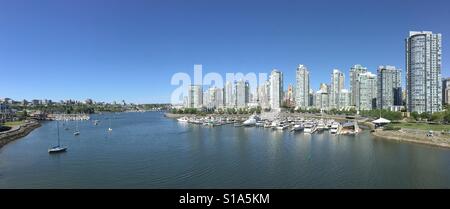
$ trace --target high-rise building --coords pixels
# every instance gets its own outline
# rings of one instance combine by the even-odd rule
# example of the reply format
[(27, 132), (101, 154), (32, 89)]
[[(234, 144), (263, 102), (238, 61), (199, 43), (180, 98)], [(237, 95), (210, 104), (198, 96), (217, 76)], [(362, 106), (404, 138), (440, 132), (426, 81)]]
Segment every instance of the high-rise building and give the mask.
[(296, 100), (296, 106), (301, 108), (305, 108), (309, 106), (309, 93), (310, 87), (309, 76), (309, 72), (306, 66), (302, 65), (299, 65), (296, 71), (296, 97), (295, 102)]
[(321, 83), (320, 86), (319, 90), (321, 90), (325, 92), (328, 92), (328, 85), (324, 83)]
[(315, 102), (314, 97), (315, 99), (314, 94), (315, 96), (313, 89), (310, 89), (309, 92), (309, 106), (315, 106)]
[(271, 109), (274, 110), (278, 111), (280, 110), (283, 96), (283, 76), (282, 72), (276, 69), (273, 69), (269, 78), (270, 84), (270, 94), (269, 98), (270, 104)]
[(377, 72), (377, 108), (384, 109), (391, 109), (395, 106), (402, 106), (402, 101), (401, 74), (401, 70), (396, 68), (393, 66), (379, 66)]
[(356, 91), (355, 99), (356, 103), (356, 109), (359, 110), (371, 110), (376, 108), (377, 86), (377, 79), (376, 75), (371, 73), (372, 72), (365, 72), (367, 73), (362, 73), (357, 77), (356, 84), (354, 88)]
[(202, 86), (200, 85), (190, 85), (191, 86), (188, 86), (187, 108), (201, 108), (202, 106), (203, 95), (202, 94)]
[(316, 108), (322, 110), (320, 111), (329, 110), (329, 93), (327, 91), (323, 91), (322, 89), (316, 92), (314, 98), (315, 96), (315, 106)]
[(249, 85), (248, 81), (245, 81), (241, 79), (241, 80), (235, 82), (235, 93), (236, 97), (235, 99), (236, 103), (235, 106), (239, 108), (246, 108), (249, 101)]
[(349, 90), (345, 89), (341, 89), (339, 96), (339, 108), (342, 109), (346, 109), (350, 107), (350, 99), (351, 95)]
[(212, 108), (212, 107), (210, 99), (210, 93), (209, 89), (206, 89), (203, 93), (203, 100), (202, 98), (203, 105), (201, 105), (205, 108)]
[(340, 105), (340, 100), (339, 98), (341, 90), (344, 89), (344, 74), (340, 71), (338, 69), (334, 69), (331, 75), (331, 80), (330, 98), (330, 103), (329, 101), (330, 108), (340, 108), (339, 103)]
[(442, 84), (442, 100), (443, 104), (447, 104), (446, 105), (450, 104), (450, 78), (445, 78), (447, 79), (443, 79)]
[(357, 93), (356, 84), (357, 86), (357, 80), (360, 74), (368, 72), (367, 68), (359, 64), (357, 64), (350, 68), (350, 85), (351, 97), (350, 102), (352, 106), (356, 106), (356, 99), (355, 97)]
[(209, 108), (223, 108), (224, 105), (223, 100), (223, 88), (211, 87), (207, 95), (209, 100), (206, 107)]
[(262, 109), (269, 109), (270, 107), (269, 99), (270, 91), (270, 83), (271, 82), (267, 81), (258, 87), (258, 102)]
[(235, 106), (235, 102), (234, 98), (235, 98), (233, 91), (233, 85), (231, 81), (227, 81), (225, 85), (224, 97), (225, 99), (225, 104), (227, 108), (233, 108)]
[(406, 96), (407, 110), (410, 112), (419, 112), (417, 113), (427, 112), (432, 113), (441, 111), (442, 109), (441, 56), (441, 34), (434, 34), (430, 31), (411, 31), (406, 39)]
[(289, 84), (287, 89), (285, 93), (284, 94), (284, 103), (287, 104), (285, 105), (289, 107), (293, 107), (295, 106), (294, 91), (295, 93), (294, 88), (291, 84)]

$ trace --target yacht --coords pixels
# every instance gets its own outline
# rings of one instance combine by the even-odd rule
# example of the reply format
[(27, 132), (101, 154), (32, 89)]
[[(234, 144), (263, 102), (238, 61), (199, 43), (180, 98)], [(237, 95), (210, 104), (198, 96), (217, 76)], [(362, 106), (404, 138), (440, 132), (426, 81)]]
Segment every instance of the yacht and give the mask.
[(306, 123), (304, 126), (304, 133), (309, 134), (311, 134), (315, 132), (316, 131), (316, 127), (314, 123), (308, 122), (310, 123)]
[(326, 127), (325, 123), (321, 120), (317, 123), (317, 128), (315, 129), (319, 132), (323, 131), (327, 128)]
[(177, 122), (182, 122), (183, 123), (188, 122), (188, 118), (186, 117), (182, 117), (177, 119), (179, 121)]
[(338, 134), (340, 124), (338, 122), (334, 122), (331, 126), (330, 133), (333, 134)]
[(292, 132), (303, 131), (304, 130), (304, 126), (301, 124), (296, 124), (296, 126), (295, 124), (291, 130)]
[(242, 125), (245, 126), (252, 126), (256, 125), (257, 120), (256, 116), (251, 116), (245, 121), (244, 121)]
[(276, 125), (276, 129), (279, 130), (284, 130), (288, 128), (289, 126), (289, 125), (284, 123), (280, 123), (277, 127)]

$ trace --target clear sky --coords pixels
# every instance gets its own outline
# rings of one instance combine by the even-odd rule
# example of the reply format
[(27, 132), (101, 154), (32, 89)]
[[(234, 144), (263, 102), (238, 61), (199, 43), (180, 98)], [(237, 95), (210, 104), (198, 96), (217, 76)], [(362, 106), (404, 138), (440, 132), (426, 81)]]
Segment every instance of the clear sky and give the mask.
[(0, 0), (0, 98), (5, 97), (16, 99), (80, 99), (91, 98), (97, 101), (125, 100), (130, 102), (145, 103), (169, 102), (171, 92), (177, 87), (170, 85), (171, 76), (177, 72), (193, 73), (193, 64), (202, 64), (204, 73), (217, 72), (224, 74), (228, 72), (270, 72), (273, 67), (284, 72), (285, 85), (295, 82), (295, 69), (298, 64), (305, 64), (310, 70), (312, 89), (317, 90), (321, 82), (329, 83), (331, 70), (336, 67), (345, 73), (347, 89), (349, 68), (355, 64), (362, 64), (375, 73), (378, 65), (394, 65), (402, 69), (404, 78), (404, 40), (410, 30), (426, 30), (442, 33), (443, 38), (442, 77), (450, 76), (450, 59), (447, 50), (450, 44), (450, 1), (424, 0), (419, 1), (383, 0), (350, 1), (346, 0), (276, 1), (197, 1), (149, 0), (145, 1), (131, 0), (127, 1), (107, 0), (38, 0)]

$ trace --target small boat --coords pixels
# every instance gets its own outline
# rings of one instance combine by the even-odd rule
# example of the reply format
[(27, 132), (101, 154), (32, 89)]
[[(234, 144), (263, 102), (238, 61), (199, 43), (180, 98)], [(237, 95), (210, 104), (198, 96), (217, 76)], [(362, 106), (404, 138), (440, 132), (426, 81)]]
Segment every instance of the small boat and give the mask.
[(183, 123), (188, 122), (188, 118), (186, 117), (182, 117), (177, 119), (179, 121), (177, 122), (182, 122)]
[(265, 123), (264, 125), (264, 122), (256, 122), (255, 126), (258, 127), (264, 127)]
[(287, 124), (280, 123), (276, 128), (278, 130), (284, 130), (288, 128), (290, 126)]
[(245, 126), (252, 126), (256, 125), (257, 120), (256, 116), (251, 116), (245, 121), (244, 121), (242, 125)]
[(58, 121), (57, 120), (57, 133), (58, 145), (56, 146), (54, 146), (48, 149), (48, 153), (50, 154), (54, 153), (65, 152), (67, 150), (67, 146), (61, 146), (60, 143), (59, 125)]
[(304, 130), (304, 126), (300, 124), (296, 124), (296, 126), (295, 124), (291, 130), (292, 132), (303, 131)]
[(304, 133), (307, 134), (311, 134), (315, 132), (316, 131), (316, 127), (314, 123), (306, 123), (304, 126)]
[(334, 122), (331, 126), (330, 133), (333, 134), (338, 134), (339, 129), (340, 125), (338, 122)]
[(321, 120), (317, 123), (316, 130), (319, 132), (323, 131), (327, 128), (326, 127), (325, 123)]
[(98, 125), (98, 122), (100, 121), (96, 120), (94, 121), (94, 125)]
[(109, 126), (108, 131), (111, 132), (112, 131), (111, 124), (111, 119), (109, 119)]

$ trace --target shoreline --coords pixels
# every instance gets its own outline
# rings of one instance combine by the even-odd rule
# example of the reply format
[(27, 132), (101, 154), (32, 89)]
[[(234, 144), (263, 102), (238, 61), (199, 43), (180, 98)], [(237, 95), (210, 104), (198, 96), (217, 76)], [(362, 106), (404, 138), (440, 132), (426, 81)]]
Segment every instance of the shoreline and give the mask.
[[(404, 132), (396, 131), (389, 131), (375, 130), (375, 131), (371, 133), (376, 137), (386, 140), (392, 140), (402, 142), (414, 143), (419, 144), (432, 146), (444, 148), (450, 148), (450, 141), (449, 139), (445, 139), (439, 136), (427, 137), (423, 131), (420, 131), (421, 133), (423, 132), (423, 136), (419, 136)], [(440, 140), (441, 142), (437, 141)]]
[(26, 136), (30, 133), (35, 129), (41, 126), (40, 122), (34, 121), (27, 122), (28, 123), (14, 127), (11, 130), (3, 132), (0, 133), (0, 149), (8, 143)]
[[(377, 138), (380, 138), (386, 140), (392, 140), (402, 142), (413, 143), (444, 148), (450, 148), (450, 136), (443, 136), (439, 133), (432, 137), (426, 137), (426, 131), (412, 130), (404, 129), (401, 131), (392, 131), (376, 130), (373, 124), (366, 120), (356, 120), (360, 125), (364, 126), (371, 131), (371, 134)], [(328, 115), (324, 117), (315, 115), (294, 113), (294, 116), (303, 116), (315, 118), (329, 118), (341, 121), (350, 120), (342, 116), (338, 116)], [(181, 114), (165, 113), (165, 117), (175, 119), (180, 118), (186, 116), (194, 116), (191, 114)], [(244, 117), (248, 115), (228, 115), (231, 116), (240, 116)], [(227, 114), (223, 114), (223, 116), (227, 116)]]

